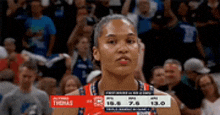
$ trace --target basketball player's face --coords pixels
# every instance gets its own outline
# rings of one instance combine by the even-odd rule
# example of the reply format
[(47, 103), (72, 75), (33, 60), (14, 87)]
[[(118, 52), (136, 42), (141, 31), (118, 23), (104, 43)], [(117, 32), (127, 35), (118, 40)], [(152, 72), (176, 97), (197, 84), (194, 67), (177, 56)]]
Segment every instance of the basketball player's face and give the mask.
[(134, 71), (137, 65), (138, 55), (139, 53), (137, 39), (137, 34), (135, 30), (133, 25), (131, 25), (128, 21), (120, 19), (116, 19), (118, 20), (113, 20), (111, 21), (103, 27), (102, 33), (100, 37), (98, 39), (98, 44), (99, 44), (98, 48), (94, 48), (94, 55), (95, 59), (101, 62), (101, 64), (102, 70), (106, 70), (112, 73), (119, 75), (125, 75), (129, 74)]

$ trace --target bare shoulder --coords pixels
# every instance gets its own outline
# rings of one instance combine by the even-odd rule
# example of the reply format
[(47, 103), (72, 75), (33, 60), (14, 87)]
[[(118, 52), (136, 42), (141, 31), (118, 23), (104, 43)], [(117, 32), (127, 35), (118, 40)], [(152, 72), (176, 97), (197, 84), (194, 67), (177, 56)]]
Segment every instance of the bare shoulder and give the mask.
[(79, 95), (79, 90), (76, 90), (72, 92), (65, 95)]
[(161, 91), (155, 88), (154, 89), (154, 95), (169, 95), (169, 94)]
[[(56, 108), (55, 110), (54, 108), (53, 115), (78, 115), (78, 108)], [(65, 95), (79, 95), (79, 90), (77, 90), (72, 92), (68, 94)]]
[[(178, 107), (177, 103), (173, 97), (171, 95), (171, 107), (169, 108), (158, 108), (157, 111), (159, 115), (181, 115), (180, 111)], [(154, 95), (168, 95), (170, 94), (161, 91), (155, 88), (154, 91)]]

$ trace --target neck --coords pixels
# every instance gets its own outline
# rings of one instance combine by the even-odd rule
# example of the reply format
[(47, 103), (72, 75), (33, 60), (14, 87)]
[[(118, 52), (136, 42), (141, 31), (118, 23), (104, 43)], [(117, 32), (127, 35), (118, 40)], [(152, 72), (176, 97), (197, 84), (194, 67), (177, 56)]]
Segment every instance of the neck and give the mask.
[(153, 83), (154, 88), (159, 88), (161, 86), (154, 84)]
[(149, 12), (144, 12), (146, 13), (141, 13), (141, 15), (145, 17), (149, 17)]
[(186, 17), (184, 15), (182, 18), (183, 22), (187, 22)]
[(32, 91), (32, 87), (31, 86), (29, 87), (21, 86), (20, 84), (20, 90), (24, 93), (30, 93)]
[(39, 18), (43, 17), (42, 16), (42, 14), (40, 13), (32, 13), (33, 17), (38, 19)]
[(78, 52), (81, 57), (84, 61), (87, 59), (87, 53), (84, 53)]
[(215, 102), (218, 98), (215, 96), (207, 96), (206, 99), (212, 102)]
[(15, 52), (13, 50), (12, 52), (10, 51), (7, 52), (9, 56), (11, 54)]
[(156, 84), (152, 85), (156, 88), (160, 88), (158, 87), (166, 86), (165, 82), (164, 84), (159, 84), (161, 85)]
[(180, 81), (178, 82), (168, 84), (168, 88), (170, 92), (171, 91), (173, 87), (180, 83)]
[(103, 75), (98, 85), (99, 90), (99, 94), (103, 96), (105, 91), (114, 90), (122, 91), (123, 90), (138, 90), (138, 82), (135, 80), (134, 75), (135, 74), (130, 74), (127, 76), (122, 76), (113, 74), (109, 72), (104, 72), (103, 70)]

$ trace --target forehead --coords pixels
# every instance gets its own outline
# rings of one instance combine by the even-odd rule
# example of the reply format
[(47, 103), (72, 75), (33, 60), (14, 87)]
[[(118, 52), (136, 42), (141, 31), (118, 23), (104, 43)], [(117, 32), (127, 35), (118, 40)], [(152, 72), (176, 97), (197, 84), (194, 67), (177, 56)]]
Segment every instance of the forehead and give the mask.
[[(149, 3), (148, 0), (139, 0), (139, 3), (145, 3)], [(140, 5), (141, 5), (142, 4), (140, 4)]]
[(158, 68), (153, 71), (155, 72), (164, 72), (164, 69), (162, 68)]
[(67, 80), (66, 84), (75, 84), (75, 79), (73, 78), (69, 78), (71, 79)]
[(114, 19), (116, 20), (112, 20), (105, 25), (102, 29), (103, 30), (103, 34), (110, 34), (121, 35), (130, 33), (134, 33), (136, 32), (134, 26), (128, 21), (124, 19)]
[(87, 12), (86, 8), (80, 8), (79, 10), (78, 8), (78, 13), (81, 14), (86, 14)]
[(13, 44), (13, 42), (11, 41), (5, 41), (4, 44)]
[(34, 76), (35, 74), (35, 72), (34, 71), (27, 68), (28, 67), (23, 67), (21, 71), (22, 75)]
[(81, 37), (83, 38), (79, 39), (79, 42), (87, 42), (88, 40), (89, 39), (85, 37)]
[(39, 5), (39, 7), (41, 3), (38, 1), (34, 1), (30, 4), (33, 5)]
[(187, 7), (187, 5), (186, 4), (182, 2), (180, 5), (180, 7)]
[(167, 70), (167, 69), (172, 70), (174, 70), (178, 69), (178, 65), (170, 63), (168, 64), (166, 64), (164, 69)]

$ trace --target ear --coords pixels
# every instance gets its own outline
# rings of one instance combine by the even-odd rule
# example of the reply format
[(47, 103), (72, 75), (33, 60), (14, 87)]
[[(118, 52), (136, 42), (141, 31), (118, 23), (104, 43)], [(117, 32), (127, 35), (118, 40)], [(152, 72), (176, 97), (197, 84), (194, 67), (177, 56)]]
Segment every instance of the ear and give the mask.
[(100, 61), (100, 54), (98, 49), (95, 45), (93, 48), (93, 54), (94, 58), (96, 61)]
[(142, 47), (141, 46), (141, 39), (139, 38), (137, 38), (138, 48), (138, 55), (140, 55)]
[(151, 80), (150, 84), (154, 84), (153, 80)]
[(37, 73), (34, 73), (33, 81), (35, 81), (36, 80), (38, 76), (37, 77)]

